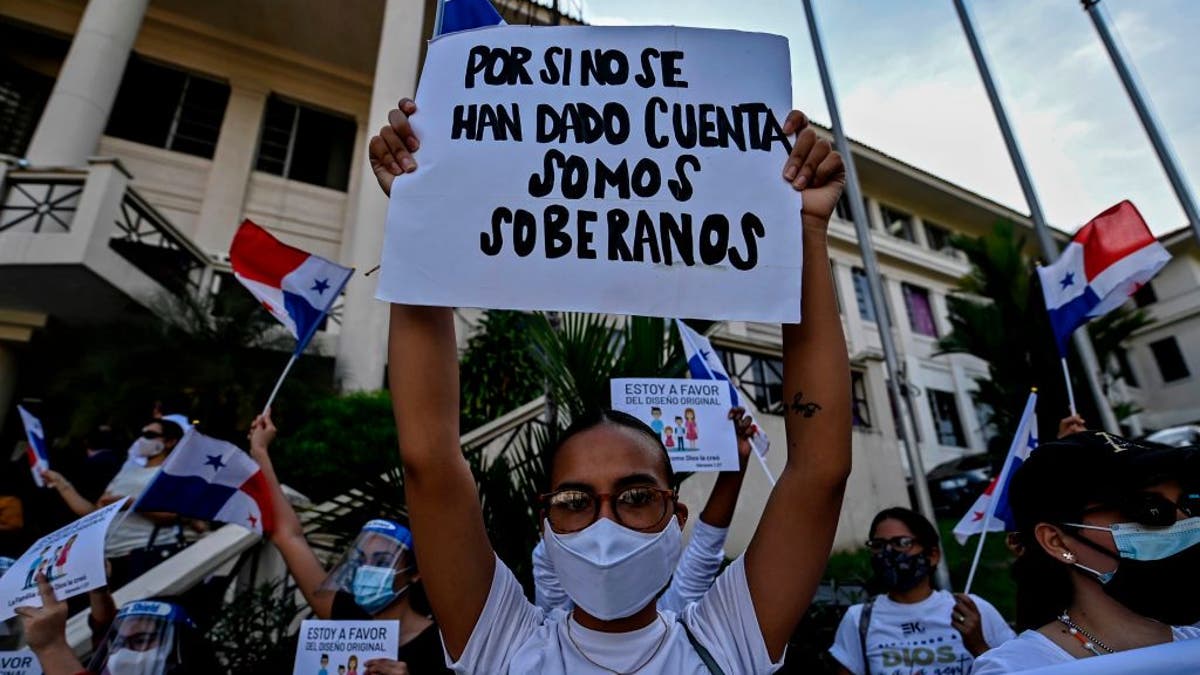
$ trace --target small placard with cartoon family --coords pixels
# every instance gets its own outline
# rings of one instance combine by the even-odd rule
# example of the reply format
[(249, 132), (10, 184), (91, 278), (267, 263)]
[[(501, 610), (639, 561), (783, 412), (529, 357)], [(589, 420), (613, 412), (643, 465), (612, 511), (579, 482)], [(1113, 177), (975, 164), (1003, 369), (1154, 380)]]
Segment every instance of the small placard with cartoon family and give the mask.
[(618, 378), (611, 380), (611, 395), (613, 408), (630, 414), (645, 422), (661, 439), (668, 451), (674, 471), (733, 471), (739, 468), (736, 435), (728, 417), (731, 406), (728, 382), (712, 380), (651, 378)]
[(399, 650), (399, 620), (345, 621), (321, 620), (304, 620), (300, 630), (293, 672), (294, 675), (359, 675), (365, 672), (367, 662), (373, 659), (397, 659)]
[(52, 533), (42, 537), (19, 558), (0, 579), (0, 622), (15, 615), (15, 606), (42, 606), (37, 586), (37, 574), (43, 574), (53, 587), (57, 598), (62, 600), (105, 585), (104, 544), (106, 534), (112, 521), (122, 514), (121, 510), (128, 500), (123, 499), (87, 515)]

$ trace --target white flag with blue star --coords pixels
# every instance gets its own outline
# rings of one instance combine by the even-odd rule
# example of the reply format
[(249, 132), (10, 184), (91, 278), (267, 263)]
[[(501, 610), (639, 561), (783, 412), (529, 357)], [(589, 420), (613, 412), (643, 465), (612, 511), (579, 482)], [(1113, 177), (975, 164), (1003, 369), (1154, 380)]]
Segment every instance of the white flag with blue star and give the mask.
[[(676, 319), (675, 321), (682, 340), (690, 374), (693, 379), (711, 379), (727, 381), (730, 391), (730, 399), (735, 407), (741, 405), (738, 389), (731, 381), (719, 356), (707, 338), (688, 327), (682, 320)], [(751, 446), (760, 457), (765, 457), (770, 448), (770, 441), (766, 434), (755, 422), (751, 411), (747, 410), (746, 414), (751, 420), (752, 429)]]

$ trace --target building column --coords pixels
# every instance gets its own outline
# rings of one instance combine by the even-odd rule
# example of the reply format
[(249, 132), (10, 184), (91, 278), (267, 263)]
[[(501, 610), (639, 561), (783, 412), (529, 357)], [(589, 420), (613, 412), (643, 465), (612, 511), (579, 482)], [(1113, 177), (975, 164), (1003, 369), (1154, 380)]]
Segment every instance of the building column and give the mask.
[[(342, 326), (337, 348), (337, 381), (342, 390), (372, 390), (382, 387), (386, 354), (388, 306), (373, 299), (378, 276), (366, 277), (358, 275), (347, 286)], [(422, 46), (425, 6), (424, 0), (387, 0), (383, 19), (367, 128), (376, 129), (386, 123), (387, 113), (400, 99), (415, 93)], [(346, 261), (365, 273), (380, 263), (387, 209), (387, 201), (372, 174), (364, 174), (354, 196), (353, 220), (347, 223), (345, 234), (349, 242)]]
[(109, 117), (129, 56), (147, 7), (149, 0), (89, 0), (50, 96), (31, 141), (27, 156), (33, 166), (84, 166), (86, 158), (94, 154)]
[(266, 87), (232, 82), (229, 100), (223, 118), (206, 185), (203, 199), (192, 236), (193, 240), (207, 252), (226, 252), (243, 215), (246, 195), (257, 150), (258, 138), (268, 93)]

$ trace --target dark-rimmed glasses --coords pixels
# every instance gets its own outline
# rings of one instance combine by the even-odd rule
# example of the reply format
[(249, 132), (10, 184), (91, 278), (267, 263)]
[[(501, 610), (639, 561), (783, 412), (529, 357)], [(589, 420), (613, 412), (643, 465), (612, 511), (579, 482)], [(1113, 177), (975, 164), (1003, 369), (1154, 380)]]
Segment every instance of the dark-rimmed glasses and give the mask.
[(671, 507), (677, 500), (677, 494), (674, 490), (650, 486), (631, 486), (612, 493), (596, 493), (586, 490), (574, 488), (564, 489), (541, 495), (539, 499), (552, 529), (559, 533), (575, 532), (586, 528), (598, 520), (602, 501), (608, 501), (616, 521), (620, 524), (631, 529), (644, 531), (656, 529), (670, 513)]
[(880, 552), (886, 547), (902, 553), (908, 552), (914, 545), (918, 543), (915, 537), (907, 536), (899, 536), (888, 538), (874, 538), (867, 540), (866, 545), (869, 550), (873, 552)]
[(1175, 502), (1160, 494), (1153, 492), (1138, 492), (1111, 501), (1105, 504), (1085, 509), (1082, 515), (1089, 515), (1100, 511), (1115, 510), (1126, 520), (1152, 527), (1167, 527), (1177, 522), (1176, 509), (1189, 517), (1200, 516), (1200, 492), (1190, 492), (1181, 496), (1179, 501)]

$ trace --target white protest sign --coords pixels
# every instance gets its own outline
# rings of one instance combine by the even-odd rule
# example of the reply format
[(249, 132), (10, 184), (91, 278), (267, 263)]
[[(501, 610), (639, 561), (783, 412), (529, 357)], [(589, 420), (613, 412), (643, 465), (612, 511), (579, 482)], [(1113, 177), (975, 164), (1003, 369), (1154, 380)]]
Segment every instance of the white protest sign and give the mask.
[(365, 661), (380, 658), (396, 660), (399, 652), (399, 622), (395, 620), (342, 621), (320, 620), (304, 620), (300, 630), (293, 671), (294, 675), (339, 675), (339, 666), (344, 667), (343, 673), (364, 672)]
[(42, 675), (43, 671), (38, 660), (32, 651), (27, 648), (16, 651), (0, 651), (0, 675)]
[(416, 172), (398, 177), (392, 187), (378, 297), (389, 302), (447, 306), (588, 311), (659, 316), (799, 322), (802, 252), (799, 196), (781, 176), (791, 146), (781, 127), (791, 103), (789, 48), (785, 37), (734, 31), (665, 27), (505, 27), (446, 34), (429, 45), (411, 122), (420, 142)]
[(0, 579), (0, 621), (15, 616), (15, 606), (40, 607), (42, 603), (37, 587), (36, 574), (44, 573), (53, 587), (57, 598), (62, 600), (107, 584), (104, 561), (104, 546), (106, 534), (111, 523), (129, 499), (125, 498), (89, 514), (41, 538), (20, 557)]
[(645, 422), (659, 435), (667, 449), (674, 470), (690, 472), (707, 471), (733, 471), (739, 469), (736, 434), (728, 416), (731, 406), (728, 385), (725, 381), (684, 379), (647, 378), (616, 378), (611, 381), (612, 408), (630, 414)]

